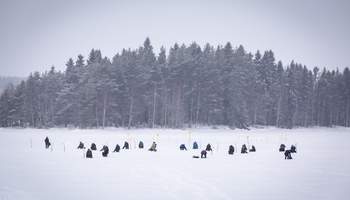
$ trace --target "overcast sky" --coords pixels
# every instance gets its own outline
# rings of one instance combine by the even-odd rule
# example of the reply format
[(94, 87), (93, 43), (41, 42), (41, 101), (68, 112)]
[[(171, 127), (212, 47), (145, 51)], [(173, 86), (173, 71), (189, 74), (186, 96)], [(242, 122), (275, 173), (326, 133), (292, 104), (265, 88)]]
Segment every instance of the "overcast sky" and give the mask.
[(305, 64), (310, 68), (317, 66), (332, 69), (350, 67), (350, 1), (344, 0), (239, 0), (200, 0), (196, 1), (186, 0), (169, 1), (165, 0), (150, 0), (144, 1), (128, 0), (100, 1), (48, 0), (0, 0), (0, 75), (13, 76), (26, 76), (33, 71), (45, 71), (53, 65), (60, 70), (64, 70), (66, 61), (71, 57), (75, 59), (78, 54), (82, 54), (86, 57), (92, 48), (101, 49), (102, 53), (110, 58), (123, 48), (136, 48), (141, 45), (146, 37), (150, 37), (152, 44), (156, 50), (163, 44), (167, 49), (176, 42), (188, 44), (194, 41), (202, 45), (208, 42), (214, 45), (223, 44), (229, 41), (235, 46), (241, 44), (249, 51), (272, 49), (275, 53), (276, 58), (286, 64), (293, 60)]

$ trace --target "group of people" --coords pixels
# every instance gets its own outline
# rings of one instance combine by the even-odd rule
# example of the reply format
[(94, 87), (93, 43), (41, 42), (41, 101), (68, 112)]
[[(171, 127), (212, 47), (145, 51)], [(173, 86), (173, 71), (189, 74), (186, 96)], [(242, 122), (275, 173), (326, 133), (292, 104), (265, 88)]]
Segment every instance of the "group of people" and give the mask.
[[(115, 149), (112, 151), (115, 153), (120, 152), (120, 150), (123, 149), (128, 150), (130, 147), (129, 143), (126, 141), (125, 141), (123, 146), (121, 149), (120, 145), (118, 144), (116, 144)], [(92, 143), (90, 148), (87, 150), (86, 154), (86, 158), (93, 158), (92, 151), (93, 151), (97, 150), (96, 145), (95, 143)], [(103, 157), (107, 157), (109, 153), (109, 149), (107, 145), (104, 145), (100, 151), (102, 152), (102, 155)], [(156, 146), (157, 148), (157, 145), (154, 141), (149, 149), (149, 151), (153, 151), (153, 152), (157, 151)], [(80, 142), (77, 148), (80, 149), (85, 149), (84, 144), (83, 142)], [(142, 141), (140, 141), (138, 145), (139, 149), (143, 149), (144, 147), (144, 145)]]
[[(208, 143), (204, 151), (203, 149), (201, 152), (201, 158), (206, 158), (207, 156), (207, 152), (212, 151), (213, 151), (210, 143)], [(241, 148), (241, 153), (244, 154), (248, 153), (248, 149), (246, 145), (244, 143)], [(233, 155), (235, 150), (234, 146), (230, 144), (228, 152), (229, 155)], [(181, 149), (179, 150), (187, 150), (185, 144), (181, 144), (179, 148)], [(253, 144), (250, 150), (249, 148), (249, 152), (256, 152), (256, 149), (254, 145)], [(198, 143), (196, 142), (193, 143), (193, 148), (191, 149), (198, 149)], [(193, 156), (193, 158), (199, 158), (199, 156)]]
[[(290, 149), (286, 150), (286, 146), (285, 144), (281, 144), (279, 150), (280, 152), (284, 152), (285, 158), (286, 159), (292, 159), (291, 153), (296, 153), (296, 147), (295, 145), (291, 145)], [(92, 143), (90, 147), (87, 151), (86, 154), (86, 158), (93, 158), (93, 156), (92, 151), (96, 151), (97, 149), (96, 144)], [(210, 142), (203, 151), (202, 149), (201, 153), (200, 158), (207, 158), (207, 152), (212, 151), (213, 151)], [(122, 148), (117, 144), (113, 152), (118, 152), (122, 149), (128, 150), (130, 147), (129, 143), (126, 140)], [(107, 145), (104, 145), (101, 150), (102, 154), (103, 157), (107, 157), (109, 153), (109, 149)], [(152, 144), (148, 150), (154, 152), (158, 151), (157, 150), (157, 144), (153, 140)], [(248, 149), (246, 145), (247, 144), (243, 144), (241, 148), (241, 154), (245, 154), (248, 153)], [(235, 151), (235, 149), (233, 145), (229, 145), (228, 153), (229, 155), (233, 155)], [(44, 141), (45, 143), (45, 148), (50, 148), (51, 144), (48, 137), (46, 137)], [(77, 149), (86, 149), (84, 143), (80, 141), (78, 146)], [(198, 149), (199, 147), (197, 142), (195, 141), (192, 146), (192, 149)], [(144, 148), (144, 144), (141, 140), (138, 145), (139, 150)], [(256, 152), (256, 148), (253, 144), (249, 150), (249, 152)], [(185, 144), (181, 144), (179, 148), (181, 149), (179, 150), (187, 150), (187, 149)], [(193, 158), (198, 158), (200, 157), (195, 155)]]
[(289, 160), (293, 158), (292, 157), (291, 154), (294, 153), (298, 152), (296, 151), (296, 147), (295, 145), (291, 145), (290, 149), (286, 150), (286, 146), (285, 144), (281, 144), (279, 150), (280, 152), (284, 152), (285, 159)]

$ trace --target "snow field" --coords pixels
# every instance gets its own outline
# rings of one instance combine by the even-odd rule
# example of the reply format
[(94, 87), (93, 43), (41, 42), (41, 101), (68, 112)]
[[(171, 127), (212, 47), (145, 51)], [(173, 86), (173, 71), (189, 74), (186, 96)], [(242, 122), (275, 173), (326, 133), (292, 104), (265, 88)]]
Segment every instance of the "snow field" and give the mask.
[[(136, 129), (130, 130), (109, 128), (102, 130), (89, 130), (49, 129), (45, 130), (29, 129), (0, 129), (0, 199), (12, 200), (29, 199), (58, 199), (159, 199), (288, 199), (346, 199), (350, 194), (350, 162), (349, 158), (350, 128), (308, 128), (288, 130), (274, 128), (254, 129), (250, 131), (240, 130), (202, 128), (186, 130), (156, 129)], [(104, 158), (99, 151), (93, 151), (94, 159), (85, 159), (85, 150), (76, 149), (80, 140), (89, 148), (91, 142), (95, 142), (99, 150), (106, 144), (110, 150), (109, 157)], [(284, 155), (277, 150), (282, 142), (289, 148), (291, 144), (296, 144), (298, 153), (292, 155), (294, 160), (284, 160)], [(208, 159), (193, 159), (192, 155), (199, 155), (200, 150), (204, 149), (207, 143), (211, 144), (214, 150), (208, 153)], [(241, 144), (256, 145), (257, 152), (244, 155), (239, 153)], [(131, 150), (123, 150), (119, 153), (112, 153), (116, 144), (123, 145), (124, 141), (129, 141)], [(51, 139), (52, 149), (44, 149), (44, 139), (47, 135)], [(234, 156), (227, 154), (229, 144), (236, 146)], [(157, 142), (157, 152), (147, 151), (153, 141)], [(199, 150), (190, 150), (194, 140), (201, 146)], [(179, 151), (179, 145), (185, 143), (189, 151)], [(145, 149), (136, 149), (140, 140), (144, 141)]]

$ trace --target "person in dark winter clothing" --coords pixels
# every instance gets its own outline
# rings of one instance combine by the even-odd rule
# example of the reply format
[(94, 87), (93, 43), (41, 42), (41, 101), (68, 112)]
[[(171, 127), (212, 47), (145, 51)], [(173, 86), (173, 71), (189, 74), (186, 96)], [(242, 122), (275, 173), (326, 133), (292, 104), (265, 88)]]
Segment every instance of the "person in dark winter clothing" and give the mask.
[(180, 146), (180, 150), (186, 150), (187, 152), (187, 149), (185, 145), (186, 144), (181, 144)]
[(248, 150), (245, 144), (243, 144), (241, 148), (241, 154), (245, 154), (249, 152), (246, 151)]
[(292, 145), (291, 146), (290, 150), (292, 154), (293, 153), (296, 153), (297, 151), (296, 150), (296, 146)]
[(51, 145), (51, 144), (48, 137), (46, 137), (44, 141), (45, 143), (45, 147), (46, 149), (50, 147)]
[(89, 148), (86, 153), (86, 158), (93, 158), (92, 152)]
[(291, 150), (287, 150), (284, 152), (285, 158), (286, 159), (292, 159), (291, 152)]
[(196, 141), (193, 143), (193, 149), (198, 149), (198, 145)]
[(212, 151), (211, 145), (209, 144), (207, 144), (206, 149), (206, 151)]
[(77, 148), (80, 149), (85, 149), (84, 143), (82, 142), (80, 142)]
[(251, 150), (250, 148), (249, 152), (256, 152), (256, 149), (254, 145), (252, 145)]
[(129, 143), (125, 141), (124, 144), (123, 148), (121, 149), (129, 149)]
[(229, 155), (233, 155), (234, 153), (234, 147), (235, 146), (231, 145), (229, 147), (228, 153)]
[(207, 158), (207, 151), (206, 150), (202, 150), (201, 153), (201, 158)]
[(107, 157), (109, 153), (109, 149), (108, 146), (104, 145), (102, 149), (101, 148), (102, 154), (103, 157)]
[(119, 152), (120, 151), (120, 147), (119, 144), (117, 144), (113, 152)]
[(91, 146), (91, 150), (97, 150), (96, 144), (94, 143), (92, 143)]
[(285, 144), (281, 144), (279, 150), (279, 152), (284, 152), (286, 147)]
[(140, 148), (138, 149), (143, 149), (144, 147), (144, 145), (142, 141), (140, 141), (138, 147)]
[(157, 151), (156, 146), (158, 145), (154, 142), (153, 142), (149, 150), (149, 151), (153, 151), (156, 152)]

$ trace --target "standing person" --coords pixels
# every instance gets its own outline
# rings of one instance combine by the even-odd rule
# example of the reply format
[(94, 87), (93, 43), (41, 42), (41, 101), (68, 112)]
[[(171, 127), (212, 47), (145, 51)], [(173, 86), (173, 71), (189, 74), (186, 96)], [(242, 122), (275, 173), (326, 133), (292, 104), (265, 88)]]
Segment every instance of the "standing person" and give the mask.
[(44, 139), (46, 149), (48, 149), (51, 145), (51, 144), (48, 137), (46, 137), (45, 140)]

